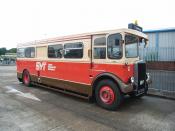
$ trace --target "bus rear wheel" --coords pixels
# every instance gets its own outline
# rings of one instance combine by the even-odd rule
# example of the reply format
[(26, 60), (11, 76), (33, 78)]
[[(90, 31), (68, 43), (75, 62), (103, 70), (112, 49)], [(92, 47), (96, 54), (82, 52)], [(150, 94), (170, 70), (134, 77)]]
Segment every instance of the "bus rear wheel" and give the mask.
[(107, 80), (109, 79), (100, 81), (96, 87), (95, 92), (96, 101), (98, 105), (106, 109), (111, 110), (115, 110), (119, 107), (122, 102), (123, 98), (123, 96), (118, 87), (116, 83), (111, 80)]
[(22, 80), (24, 85), (29, 87), (31, 84), (30, 75), (28, 71), (26, 69), (23, 73), (23, 77)]

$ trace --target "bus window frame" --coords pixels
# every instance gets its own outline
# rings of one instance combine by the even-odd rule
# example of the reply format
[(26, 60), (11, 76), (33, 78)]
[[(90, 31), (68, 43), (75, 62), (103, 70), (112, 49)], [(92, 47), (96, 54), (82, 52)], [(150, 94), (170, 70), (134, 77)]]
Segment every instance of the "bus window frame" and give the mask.
[[(102, 35), (98, 36), (98, 34), (93, 40), (93, 52), (92, 56), (93, 54), (93, 59), (96, 60), (106, 60), (107, 58), (107, 40), (106, 35)], [(95, 48), (105, 48), (105, 58), (95, 58), (94, 56)], [(103, 38), (105, 38), (105, 45), (95, 45), (95, 40), (101, 38), (105, 37)]]
[[(25, 58), (25, 47), (20, 47), (18, 48), (17, 49), (17, 58)], [(24, 49), (23, 53), (23, 57), (19, 57), (18, 54), (18, 50), (20, 49)]]
[[(72, 42), (64, 43), (63, 46), (63, 57), (61, 58), (68, 59), (83, 59), (84, 57), (84, 42), (79, 41), (81, 42), (78, 41), (76, 42)], [(66, 51), (65, 46), (67, 44), (75, 44), (76, 43), (80, 43), (82, 46), (82, 51), (83, 49), (82, 53), (82, 57), (80, 58), (66, 58), (65, 55), (65, 49)], [(69, 49), (71, 48), (66, 48)], [(81, 48), (80, 47), (80, 49), (81, 49)]]
[[(124, 54), (123, 51), (124, 53), (123, 44), (124, 46), (123, 41), (123, 36), (122, 32), (118, 32), (116, 33), (108, 34), (107, 37), (106, 42), (107, 40), (107, 45), (106, 43), (107, 48), (107, 52), (106, 55), (107, 53), (107, 58), (110, 60), (119, 60), (123, 59)], [(110, 58), (108, 54), (108, 42), (109, 36), (114, 35), (116, 34), (120, 34), (121, 38), (122, 43), (121, 41), (120, 43), (121, 51), (121, 56), (118, 58)]]
[[(33, 46), (29, 46), (31, 47), (24, 47), (24, 57), (22, 58), (36, 58), (36, 48)], [(26, 52), (25, 52), (27, 48), (33, 48), (34, 50), (34, 56), (33, 57), (26, 57)], [(31, 54), (29, 55), (31, 56)], [(30, 51), (30, 53), (31, 53), (31, 52)]]
[[(125, 54), (125, 58), (138, 58), (139, 56), (139, 44), (140, 44), (139, 40), (139, 36), (138, 36), (134, 34), (129, 33), (125, 33), (124, 38), (125, 43), (124, 46), (125, 52), (124, 50)], [(132, 35), (137, 37), (138, 38), (137, 49), (137, 56), (133, 57), (127, 57), (126, 54), (126, 43), (125, 39), (126, 35)]]
[[(64, 48), (64, 44), (48, 44), (47, 49), (47, 58), (50, 59), (60, 59), (64, 58), (64, 52), (63, 54)], [(61, 57), (49, 57), (49, 46), (55, 46), (56, 45), (62, 45), (62, 48)]]

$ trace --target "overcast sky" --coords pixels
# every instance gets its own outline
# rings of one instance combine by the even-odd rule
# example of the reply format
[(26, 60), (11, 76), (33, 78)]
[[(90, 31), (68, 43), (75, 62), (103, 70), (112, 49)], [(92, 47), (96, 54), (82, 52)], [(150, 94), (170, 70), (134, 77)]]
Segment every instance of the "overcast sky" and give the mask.
[(138, 20), (139, 25), (141, 25), (145, 30), (150, 29), (175, 27), (175, 4), (174, 0), (0, 0), (0, 47), (4, 47), (8, 48), (16, 47), (17, 43), (25, 42), (40, 39), (51, 37), (60, 36), (79, 33), (112, 29), (123, 28), (127, 28), (128, 23)]

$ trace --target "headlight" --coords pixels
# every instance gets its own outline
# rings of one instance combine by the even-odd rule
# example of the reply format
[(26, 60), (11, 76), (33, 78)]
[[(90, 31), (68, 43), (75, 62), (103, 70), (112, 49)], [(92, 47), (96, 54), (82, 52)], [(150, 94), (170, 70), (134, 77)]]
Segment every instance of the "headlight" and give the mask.
[(150, 73), (146, 73), (148, 81), (150, 78)]
[(151, 84), (152, 82), (151, 77), (149, 73), (146, 73), (147, 78), (146, 79), (147, 84)]
[(134, 83), (134, 77), (131, 77), (130, 79), (131, 83)]

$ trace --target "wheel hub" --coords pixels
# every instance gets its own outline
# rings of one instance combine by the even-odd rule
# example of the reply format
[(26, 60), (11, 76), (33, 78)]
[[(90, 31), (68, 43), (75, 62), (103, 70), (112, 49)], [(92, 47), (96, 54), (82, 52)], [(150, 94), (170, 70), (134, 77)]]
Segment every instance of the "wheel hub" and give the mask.
[(99, 92), (100, 98), (102, 101), (103, 102), (106, 104), (112, 104), (114, 102), (115, 96), (114, 91), (108, 86), (103, 86), (100, 90), (100, 94)]
[(29, 82), (29, 78), (28, 74), (24, 74), (24, 80), (25, 84), (28, 84)]

